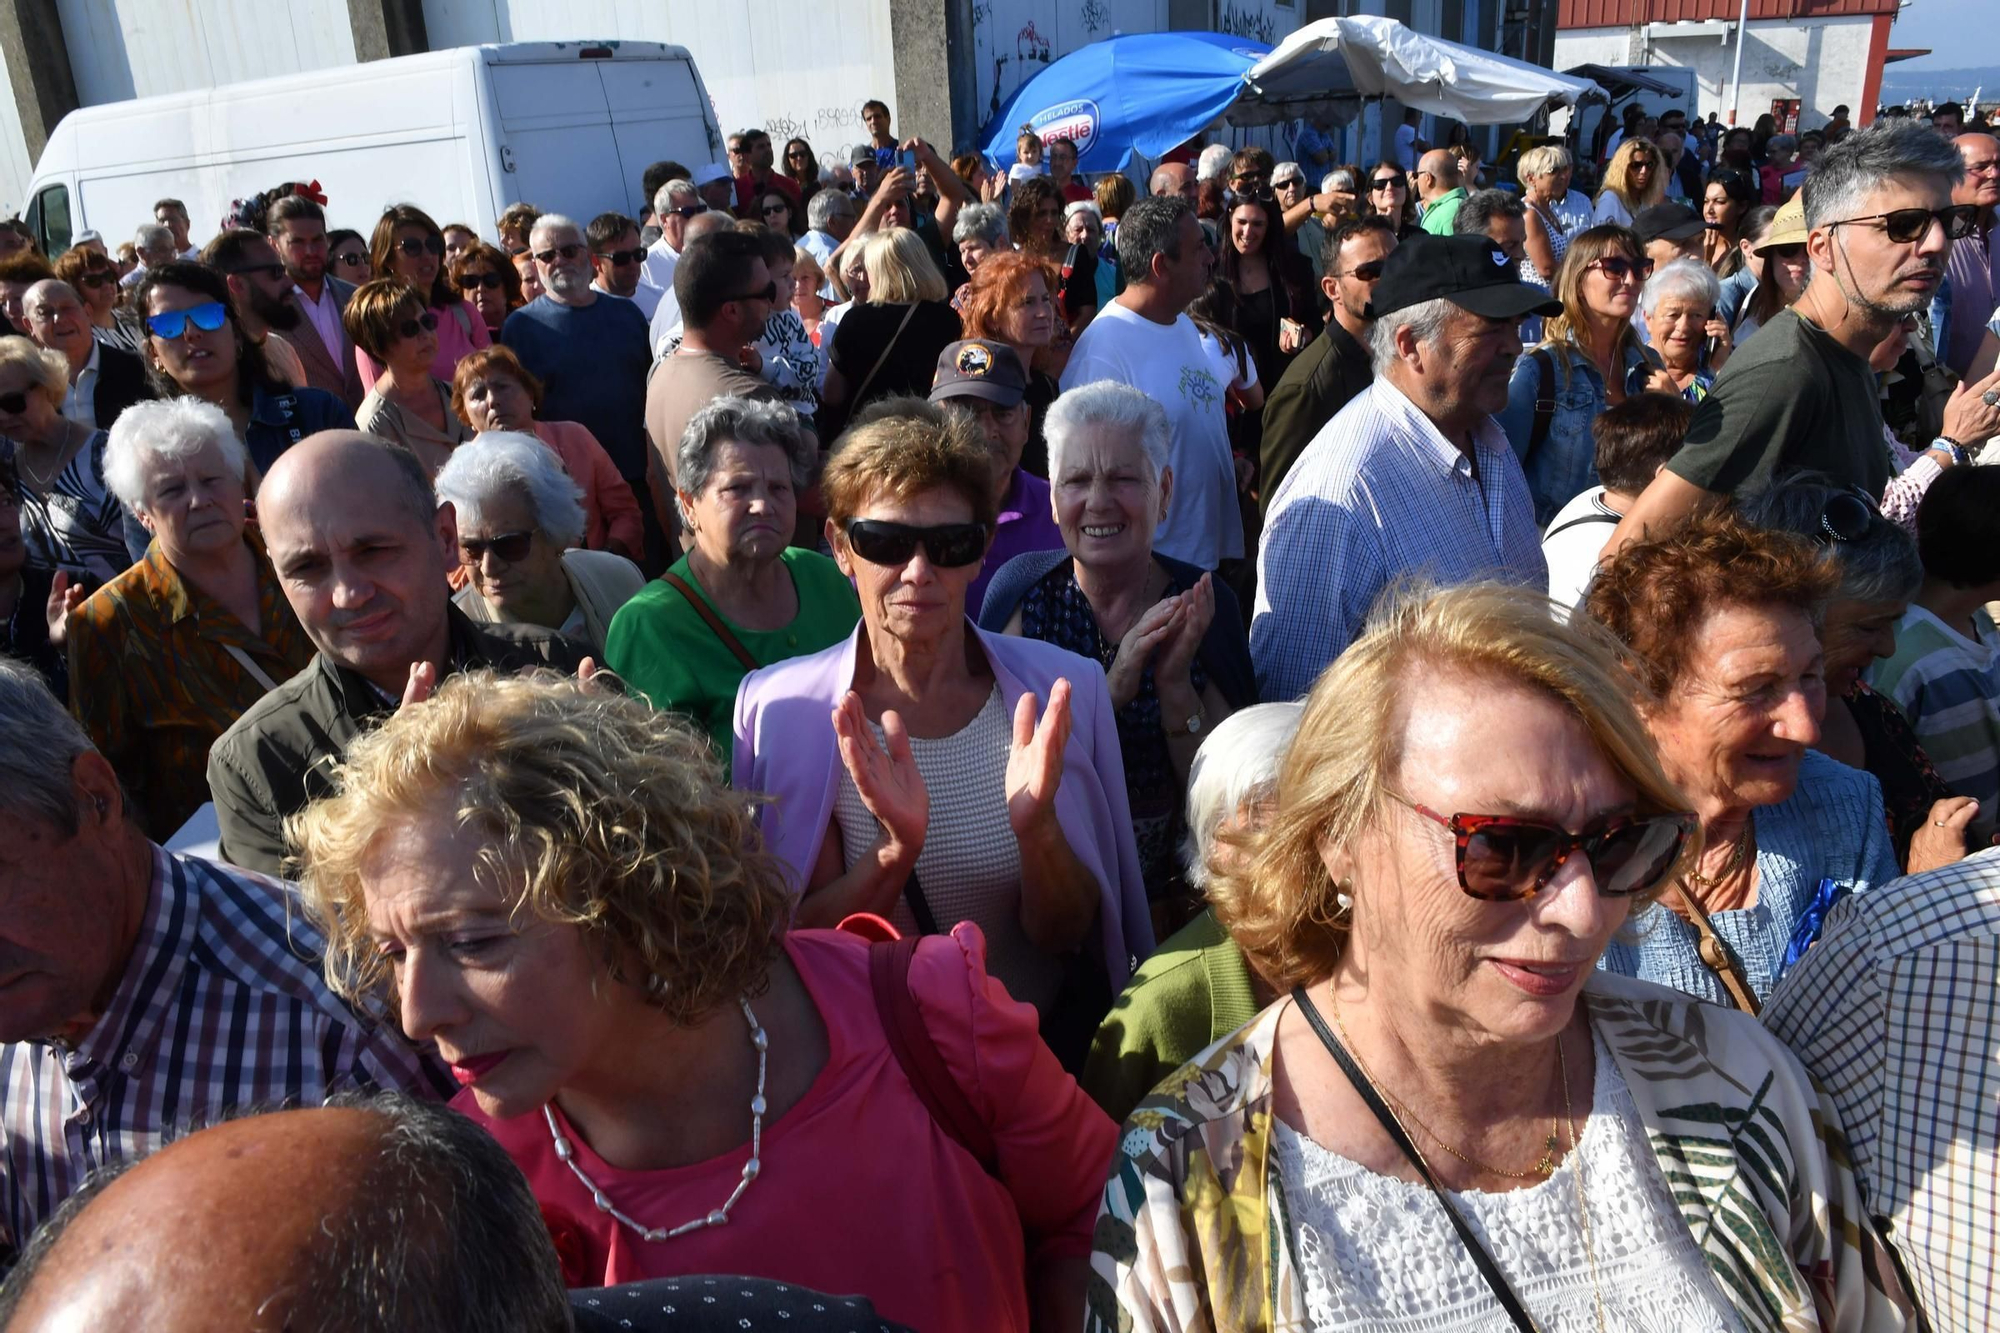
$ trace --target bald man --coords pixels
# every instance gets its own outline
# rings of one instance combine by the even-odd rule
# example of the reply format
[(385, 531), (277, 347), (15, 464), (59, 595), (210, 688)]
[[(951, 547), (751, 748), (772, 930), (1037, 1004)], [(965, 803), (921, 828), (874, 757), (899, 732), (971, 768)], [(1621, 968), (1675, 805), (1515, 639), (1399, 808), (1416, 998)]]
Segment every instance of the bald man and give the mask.
[(548, 627), (516, 624), (475, 624), (451, 604), (447, 574), (461, 562), (455, 517), (449, 505), (439, 505), (422, 464), (408, 451), (357, 431), (327, 431), (295, 444), (274, 462), (256, 497), (261, 530), (282, 590), (319, 654), (311, 666), (264, 696), (214, 744), (208, 758), (208, 779), (220, 827), (222, 856), (235, 865), (273, 875), (281, 873), (283, 820), (328, 790), (328, 767), (369, 722), (393, 710), (405, 697), (422, 698), (449, 674), (486, 666), (509, 672), (540, 665), (575, 671), (584, 651)]
[(97, 341), (88, 314), (75, 288), (57, 278), (36, 282), (25, 294), (22, 303), (27, 335), (40, 346), (63, 353), (69, 368), (69, 388), (61, 409), (64, 416), (90, 430), (108, 429), (125, 407), (154, 396), (146, 376), (144, 365), (136, 354)]
[(1194, 171), (1185, 163), (1167, 163), (1155, 170), (1149, 184), (1149, 192), (1151, 196), (1178, 195), (1194, 205), (1198, 192), (1198, 182)]
[(1422, 154), (1415, 173), (1416, 187), (1421, 207), (1420, 224), (1423, 230), (1434, 235), (1452, 235), (1458, 209), (1468, 195), (1461, 183), (1458, 160), (1446, 149), (1434, 149)]

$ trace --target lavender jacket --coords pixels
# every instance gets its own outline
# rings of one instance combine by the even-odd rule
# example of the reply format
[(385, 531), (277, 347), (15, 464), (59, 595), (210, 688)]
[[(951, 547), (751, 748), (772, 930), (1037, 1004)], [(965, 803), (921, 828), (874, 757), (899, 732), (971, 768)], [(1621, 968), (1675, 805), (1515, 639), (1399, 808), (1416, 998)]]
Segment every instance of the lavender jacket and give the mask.
[[(968, 622), (996, 677), (1010, 719), (1021, 695), (1032, 692), (1045, 702), (1059, 677), (1071, 680), (1072, 726), (1056, 801), (1056, 816), (1072, 849), (1099, 884), (1102, 906), (1092, 935), (1101, 948), (1112, 991), (1121, 991), (1135, 968), (1154, 948), (1150, 918), (1136, 847), (1114, 717), (1102, 668), (1091, 660), (1041, 641), (984, 633)], [(809, 656), (789, 659), (746, 675), (736, 695), (733, 787), (774, 797), (759, 815), (766, 846), (794, 872), (801, 888), (817, 858), (834, 806), (842, 771), (830, 711), (851, 685), (862, 622), (847, 641)]]

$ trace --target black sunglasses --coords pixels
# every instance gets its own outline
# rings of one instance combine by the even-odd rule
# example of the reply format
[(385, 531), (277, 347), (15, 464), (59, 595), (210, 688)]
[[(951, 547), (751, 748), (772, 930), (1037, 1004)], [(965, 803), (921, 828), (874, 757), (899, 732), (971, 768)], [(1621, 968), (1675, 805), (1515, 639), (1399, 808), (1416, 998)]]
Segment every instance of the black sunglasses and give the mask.
[(729, 299), (735, 301), (759, 300), (774, 303), (777, 295), (777, 283), (773, 280), (763, 289), (737, 295)]
[(647, 251), (642, 247), (618, 251), (600, 252), (598, 257), (607, 260), (615, 267), (620, 267), (641, 262), (644, 258)]
[(426, 253), (440, 257), (445, 253), (445, 245), (441, 237), (434, 236), (425, 238), (405, 237), (397, 243), (397, 249), (406, 256), (414, 257)]
[(1873, 503), (1858, 490), (1843, 490), (1829, 495), (1822, 509), (1819, 532), (1815, 535), (1815, 541), (1841, 543), (1856, 541), (1865, 536), (1878, 513)]
[(1392, 798), (1453, 833), (1456, 846), (1455, 862), (1459, 886), (1468, 896), (1484, 901), (1508, 902), (1531, 898), (1544, 887), (1579, 849), (1588, 857), (1598, 894), (1608, 897), (1626, 897), (1655, 887), (1672, 869), (1697, 821), (1693, 813), (1674, 813), (1641, 818), (1615, 817), (1599, 830), (1578, 835), (1551, 823), (1517, 817), (1455, 813), (1447, 816), (1392, 792)]
[(1654, 269), (1654, 262), (1650, 259), (1632, 260), (1616, 256), (1610, 256), (1601, 259), (1588, 266), (1597, 268), (1614, 281), (1621, 281), (1630, 276), (1636, 276), (1641, 283), (1649, 279)]
[(552, 264), (560, 260), (565, 262), (573, 260), (585, 251), (583, 243), (566, 243), (533, 253), (533, 258), (543, 264)]
[(708, 210), (704, 203), (698, 202), (693, 204), (676, 207), (668, 210), (668, 215), (686, 219), (695, 217)]
[(1380, 279), (1385, 261), (1372, 261), (1358, 265), (1352, 269), (1334, 273), (1336, 277), (1344, 276), (1367, 282), (1373, 282)]
[(1900, 209), (1881, 214), (1840, 220), (1828, 225), (1841, 226), (1880, 222), (1890, 241), (1906, 244), (1920, 241), (1928, 232), (1933, 220), (1943, 227), (1946, 238), (1953, 240), (1962, 239), (1972, 234), (1977, 216), (1977, 204), (1955, 204), (1934, 210), (1919, 208)]
[(80, 283), (85, 286), (94, 288), (109, 285), (117, 281), (118, 276), (115, 270), (107, 268), (100, 269), (90, 269), (80, 276)]
[(334, 263), (350, 267), (365, 267), (369, 262), (369, 258), (366, 254), (354, 252), (334, 256)]
[(420, 330), (433, 331), (438, 327), (438, 316), (434, 311), (426, 310), (420, 316), (402, 321), (398, 327), (399, 337), (406, 339), (418, 336)]
[(1403, 178), (1392, 176), (1391, 177), (1373, 178), (1370, 183), (1371, 192), (1379, 192), (1405, 185)]
[(462, 274), (456, 281), (456, 285), (463, 291), (468, 292), (482, 288), (491, 289), (501, 289), (504, 285), (504, 280), (500, 274), (492, 272)]
[(513, 564), (524, 560), (529, 554), (534, 536), (533, 532), (518, 532), (499, 535), (490, 539), (460, 538), (458, 545), (463, 563), (468, 566), (480, 563), (488, 551), (504, 563)]
[(960, 568), (978, 563), (984, 557), (988, 535), (986, 527), (978, 523), (960, 523), (921, 527), (885, 521), (856, 519), (847, 521), (843, 529), (853, 552), (868, 563), (887, 567), (902, 566), (912, 559), (918, 544), (922, 545), (931, 564), (941, 568)]
[(760, 211), (762, 216), (768, 217), (776, 214), (789, 212), (789, 204), (780, 202), (764, 206)]
[(27, 406), (28, 398), (26, 391), (15, 391), (0, 395), (0, 413), (17, 416), (25, 412)]

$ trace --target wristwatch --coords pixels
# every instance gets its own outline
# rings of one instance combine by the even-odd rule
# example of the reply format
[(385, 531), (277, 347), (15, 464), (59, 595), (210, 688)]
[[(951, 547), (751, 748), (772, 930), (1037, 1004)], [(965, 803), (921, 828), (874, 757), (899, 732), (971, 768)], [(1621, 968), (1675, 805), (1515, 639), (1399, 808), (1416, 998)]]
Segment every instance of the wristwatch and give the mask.
[(1195, 712), (1191, 715), (1178, 727), (1169, 726), (1164, 728), (1164, 734), (1170, 738), (1184, 736), (1198, 736), (1203, 728), (1205, 716), (1205, 706), (1198, 704)]
[(1965, 466), (1970, 460), (1968, 450), (1951, 437), (1939, 436), (1931, 444), (1930, 449), (1946, 453), (1955, 465)]

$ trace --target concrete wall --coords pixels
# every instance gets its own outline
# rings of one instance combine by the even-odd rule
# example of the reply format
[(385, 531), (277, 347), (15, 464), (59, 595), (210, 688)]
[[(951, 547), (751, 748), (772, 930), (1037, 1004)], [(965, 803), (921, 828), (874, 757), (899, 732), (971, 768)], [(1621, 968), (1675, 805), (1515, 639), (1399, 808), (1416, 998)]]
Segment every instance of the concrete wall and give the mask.
[[(1739, 122), (1749, 126), (1779, 98), (1798, 97), (1801, 101), (1801, 129), (1825, 125), (1834, 106), (1844, 103), (1858, 110), (1866, 104), (1865, 87), (1874, 22), (1869, 16), (1798, 21), (1794, 23), (1752, 22), (1743, 58)], [(1658, 25), (1649, 39), (1644, 29), (1613, 28), (1562, 30), (1556, 37), (1556, 68), (1567, 68), (1583, 62), (1674, 65), (1695, 69), (1698, 83), (1696, 113), (1703, 116), (1713, 109), (1727, 122), (1731, 71), (1736, 49), (1733, 23), (1726, 41), (1713, 34), (1696, 37), (1662, 36)]]

